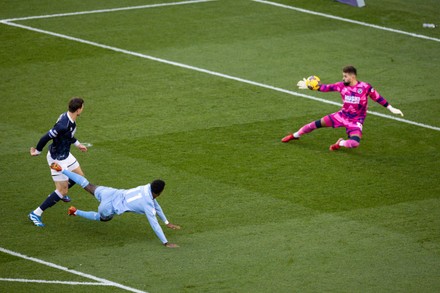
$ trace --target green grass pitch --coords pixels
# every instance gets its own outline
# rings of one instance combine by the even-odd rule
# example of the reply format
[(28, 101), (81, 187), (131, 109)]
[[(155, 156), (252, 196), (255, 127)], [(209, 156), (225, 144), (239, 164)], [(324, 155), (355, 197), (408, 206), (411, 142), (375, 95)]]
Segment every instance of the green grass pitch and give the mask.
[[(366, 0), (367, 7), (356, 8), (333, 1), (313, 0), (276, 0), (279, 3), (407, 32), (428, 36), (431, 40), (337, 20), (247, 0), (223, 0), (199, 3), (15, 21), (13, 23), (191, 66), (186, 68), (0, 23), (0, 247), (145, 292), (440, 292), (440, 118), (439, 78), (440, 74), (440, 29), (423, 29), (422, 22), (440, 24), (438, 0)], [(126, 189), (144, 184), (155, 178), (163, 178), (168, 184), (159, 201), (171, 222), (183, 226), (181, 231), (164, 230), (169, 240), (180, 245), (179, 250), (163, 248), (143, 215), (125, 214), (105, 224), (66, 216), (69, 205), (61, 202), (44, 212), (45, 229), (34, 227), (26, 217), (54, 189), (44, 154), (34, 159), (28, 151), (53, 124), (72, 96), (83, 96), (86, 102), (76, 135), (80, 141), (94, 144), (86, 154), (72, 149), (91, 183)], [(317, 74), (325, 84), (341, 80), (341, 68), (349, 63), (357, 66), (359, 79), (371, 83), (392, 105), (404, 111), (404, 119), (434, 127), (428, 128), (369, 114), (364, 125), (364, 136), (358, 149), (329, 152), (327, 147), (345, 134), (344, 129), (321, 129), (296, 142), (281, 144), (280, 138), (304, 124), (338, 110), (338, 106), (315, 101), (268, 88), (211, 74), (217, 73), (295, 92), (298, 79)], [(129, 292), (119, 287), (84, 284), (95, 281), (0, 251), (0, 292)], [(88, 0), (70, 1), (0, 0), (0, 20), (6, 19), (172, 2), (168, 0)], [(76, 185), (70, 192), (73, 205), (85, 210), (96, 210), (97, 201)], [(340, 94), (303, 91), (308, 95), (340, 103)], [(20, 282), (7, 279), (79, 282), (70, 284)], [(370, 101), (370, 111), (391, 115), (386, 109)]]

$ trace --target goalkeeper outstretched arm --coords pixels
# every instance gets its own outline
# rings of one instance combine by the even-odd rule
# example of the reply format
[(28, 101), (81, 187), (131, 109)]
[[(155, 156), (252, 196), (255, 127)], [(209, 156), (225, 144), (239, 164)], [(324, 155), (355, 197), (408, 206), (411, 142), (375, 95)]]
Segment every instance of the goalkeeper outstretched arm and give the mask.
[[(385, 107), (392, 113), (396, 115), (399, 115), (404, 116), (403, 112), (399, 109), (393, 107), (384, 99), (379, 95), (377, 96), (379, 97), (373, 97), (371, 94), (372, 99), (379, 103), (383, 99), (386, 103)], [(326, 91), (324, 92), (331, 91), (336, 91), (339, 89), (335, 88), (334, 89), (335, 85), (320, 85), (320, 87), (316, 90), (321, 91)], [(306, 78), (301, 79), (303, 80), (298, 81), (297, 85), (299, 89), (309, 89), (307, 85), (307, 82)]]

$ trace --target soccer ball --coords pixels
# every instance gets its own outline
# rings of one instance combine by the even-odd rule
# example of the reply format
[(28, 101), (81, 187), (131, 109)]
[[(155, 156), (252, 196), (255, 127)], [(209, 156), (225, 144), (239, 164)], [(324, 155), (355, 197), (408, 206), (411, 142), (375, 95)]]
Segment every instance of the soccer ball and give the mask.
[(306, 80), (306, 84), (307, 86), (310, 90), (315, 90), (315, 91), (319, 89), (321, 85), (321, 82), (319, 77), (312, 75), (313, 76), (309, 76)]

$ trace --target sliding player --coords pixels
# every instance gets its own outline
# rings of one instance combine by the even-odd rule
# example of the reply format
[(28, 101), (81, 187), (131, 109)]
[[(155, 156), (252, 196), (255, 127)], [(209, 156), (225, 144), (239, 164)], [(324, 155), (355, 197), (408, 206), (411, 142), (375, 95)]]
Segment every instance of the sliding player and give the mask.
[[(282, 142), (286, 143), (292, 140), (297, 140), (303, 135), (309, 133), (318, 128), (327, 127), (339, 128), (340, 127), (345, 127), (348, 138), (345, 140), (341, 138), (334, 144), (328, 148), (332, 151), (337, 150), (341, 147), (350, 148), (354, 148), (358, 147), (362, 136), (362, 128), (367, 112), (368, 97), (385, 107), (394, 114), (399, 114), (403, 117), (403, 113), (398, 109), (392, 107), (370, 84), (357, 80), (357, 71), (355, 67), (351, 66), (347, 66), (343, 68), (343, 81), (332, 84), (322, 84), (317, 90), (324, 92), (336, 91), (340, 92), (343, 102), (342, 108), (337, 112), (327, 115), (320, 119), (305, 125), (296, 132), (283, 137)], [(307, 89), (306, 80), (304, 79), (297, 83), (298, 89)]]
[(52, 163), (51, 169), (68, 177), (74, 181), (94, 196), (100, 203), (98, 208), (98, 212), (90, 211), (85, 211), (79, 210), (72, 206), (68, 210), (68, 214), (72, 216), (79, 216), (91, 220), (107, 222), (111, 220), (115, 214), (119, 215), (126, 212), (133, 212), (139, 214), (144, 214), (147, 218), (152, 228), (164, 246), (172, 248), (179, 247), (175, 244), (169, 243), (156, 217), (156, 213), (166, 225), (169, 229), (180, 229), (180, 226), (169, 223), (162, 209), (156, 199), (162, 192), (165, 186), (165, 182), (161, 180), (154, 180), (149, 184), (126, 190), (122, 189), (118, 189), (90, 184), (88, 180), (82, 176), (63, 168), (56, 163)]

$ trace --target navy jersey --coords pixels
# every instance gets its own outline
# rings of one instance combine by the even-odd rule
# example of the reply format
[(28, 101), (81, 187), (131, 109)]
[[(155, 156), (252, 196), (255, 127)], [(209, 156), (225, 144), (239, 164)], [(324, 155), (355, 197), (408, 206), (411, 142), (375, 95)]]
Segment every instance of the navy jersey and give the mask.
[(53, 143), (49, 147), (50, 154), (53, 159), (58, 160), (64, 160), (69, 156), (71, 144), (75, 143), (77, 140), (74, 136), (76, 129), (76, 123), (69, 118), (69, 117), (66, 111), (65, 113), (61, 114), (52, 129), (49, 130), (40, 140), (37, 145), (36, 149), (41, 152), (48, 141), (53, 140)]

